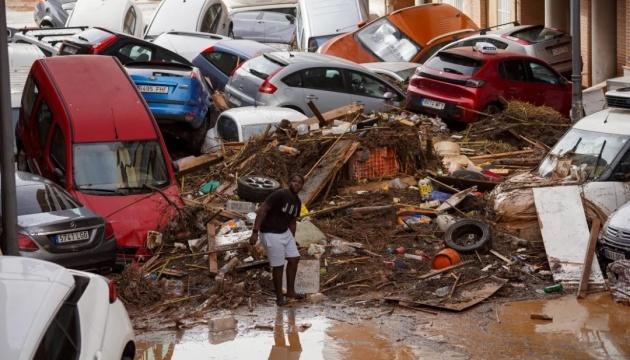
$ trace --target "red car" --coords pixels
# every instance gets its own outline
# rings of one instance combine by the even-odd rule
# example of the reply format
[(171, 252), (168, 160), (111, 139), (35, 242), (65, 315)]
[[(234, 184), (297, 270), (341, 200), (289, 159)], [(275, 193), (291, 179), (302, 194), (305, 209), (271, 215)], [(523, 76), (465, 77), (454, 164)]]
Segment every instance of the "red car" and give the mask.
[(406, 108), (411, 110), (438, 116), (443, 118), (470, 123), (480, 118), (476, 110), (494, 114), (502, 109), (502, 99), (523, 101), (537, 105), (548, 105), (568, 117), (571, 106), (571, 84), (544, 61), (529, 56), (497, 50), (493, 45), (486, 43), (479, 43), (474, 47), (464, 47), (445, 50), (439, 52), (416, 70), (409, 83), (406, 101)]
[[(177, 211), (172, 204), (182, 205), (172, 163), (158, 127), (147, 105), (118, 60), (112, 57), (78, 55), (74, 56), (44, 58), (34, 62), (24, 89), (19, 120), (16, 129), (16, 139), (18, 150), (18, 166), (57, 182), (82, 203), (107, 220), (113, 228), (120, 254), (141, 255), (145, 252), (146, 235), (149, 230), (163, 230)], [(64, 200), (51, 198), (46, 200), (51, 202)]]

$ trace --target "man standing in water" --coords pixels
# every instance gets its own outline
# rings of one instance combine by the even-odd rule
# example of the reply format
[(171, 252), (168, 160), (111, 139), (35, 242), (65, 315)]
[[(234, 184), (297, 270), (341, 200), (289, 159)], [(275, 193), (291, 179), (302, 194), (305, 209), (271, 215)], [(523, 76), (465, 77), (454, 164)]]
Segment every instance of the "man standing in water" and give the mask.
[(279, 189), (269, 195), (265, 201), (258, 209), (252, 235), (250, 239), (250, 244), (255, 245), (258, 240), (259, 232), (262, 243), (265, 247), (272, 271), (273, 281), (277, 298), (276, 302), (278, 306), (285, 306), (288, 302), (282, 291), (282, 287), (285, 258), (287, 262), (287, 290), (286, 297), (296, 299), (304, 299), (305, 295), (296, 293), (294, 287), (298, 264), (300, 257), (295, 239), (296, 221), (301, 209), (301, 201), (297, 195), (304, 185), (304, 178), (300, 175), (293, 175), (290, 180), (288, 189)]

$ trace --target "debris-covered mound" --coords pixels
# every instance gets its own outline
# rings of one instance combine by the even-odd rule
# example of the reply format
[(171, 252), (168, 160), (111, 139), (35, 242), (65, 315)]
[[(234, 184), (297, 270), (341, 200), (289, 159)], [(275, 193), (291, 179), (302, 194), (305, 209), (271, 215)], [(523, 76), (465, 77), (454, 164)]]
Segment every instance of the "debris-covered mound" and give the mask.
[(139, 266), (127, 266), (117, 279), (118, 283), (119, 295), (126, 304), (134, 305), (140, 307), (151, 305), (162, 300), (162, 290), (156, 282), (149, 279)]

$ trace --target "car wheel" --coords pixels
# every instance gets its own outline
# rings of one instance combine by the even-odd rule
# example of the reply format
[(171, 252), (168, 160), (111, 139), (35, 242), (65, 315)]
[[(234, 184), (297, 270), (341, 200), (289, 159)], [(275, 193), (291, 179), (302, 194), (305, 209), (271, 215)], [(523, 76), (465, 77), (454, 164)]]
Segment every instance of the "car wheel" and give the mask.
[(280, 188), (279, 182), (271, 178), (259, 176), (245, 176), (237, 179), (237, 195), (244, 200), (257, 203), (265, 202), (265, 200), (271, 193)]
[(470, 180), (477, 181), (487, 181), (488, 179), (482, 174), (475, 171), (461, 169), (454, 171), (451, 175), (452, 177)]
[(484, 108), (483, 113), (491, 115), (495, 115), (500, 113), (502, 112), (502, 108), (498, 105), (493, 103), (488, 105)]
[(470, 219), (466, 219), (455, 222), (448, 228), (445, 234), (445, 245), (462, 253), (472, 252), (478, 250), (486, 249), (490, 246), (491, 240), (491, 234), (490, 227), (488, 224), (478, 220)]

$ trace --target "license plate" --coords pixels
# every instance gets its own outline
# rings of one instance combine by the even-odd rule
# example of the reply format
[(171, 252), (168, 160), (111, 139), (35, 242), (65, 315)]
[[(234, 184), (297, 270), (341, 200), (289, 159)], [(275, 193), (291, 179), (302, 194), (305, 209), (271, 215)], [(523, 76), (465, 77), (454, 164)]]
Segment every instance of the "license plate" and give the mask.
[(89, 239), (89, 231), (80, 231), (78, 232), (69, 233), (63, 234), (59, 234), (55, 236), (56, 243), (61, 244), (71, 242), (87, 240)]
[(563, 47), (552, 48), (551, 51), (552, 55), (555, 56), (567, 53), (569, 49), (567, 46), (563, 46)]
[(139, 85), (138, 88), (140, 92), (147, 93), (168, 93), (168, 87), (166, 86), (161, 86), (143, 85)]
[(422, 106), (438, 110), (442, 110), (444, 109), (446, 104), (442, 102), (437, 101), (430, 99), (425, 99), (427, 98), (421, 100), (423, 101), (421, 102)]
[(623, 253), (617, 252), (606, 248), (605, 247), (604, 252), (605, 257), (611, 260), (625, 260), (625, 256)]
[(66, 54), (73, 55), (77, 53), (78, 51), (79, 50), (75, 47), (66, 45), (67, 46), (64, 46), (63, 52)]

